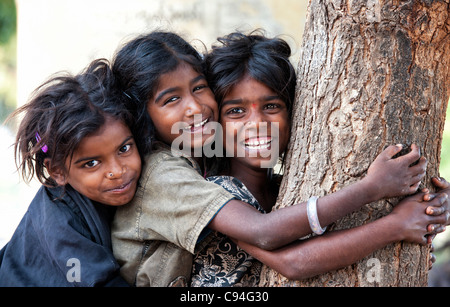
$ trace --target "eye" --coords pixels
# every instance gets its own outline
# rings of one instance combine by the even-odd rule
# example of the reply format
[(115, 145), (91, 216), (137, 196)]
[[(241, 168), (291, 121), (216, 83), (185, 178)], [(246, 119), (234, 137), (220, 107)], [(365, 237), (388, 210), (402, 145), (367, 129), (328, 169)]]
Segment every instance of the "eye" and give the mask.
[(284, 102), (270, 102), (264, 105), (264, 110), (268, 110), (267, 111), (272, 113), (274, 112), (276, 113), (282, 110), (285, 106)]
[(92, 160), (90, 161), (89, 161), (86, 163), (84, 165), (85, 168), (93, 168), (99, 164), (100, 162), (97, 160)]
[(243, 108), (237, 107), (235, 107), (230, 109), (225, 113), (230, 115), (235, 114), (240, 114), (244, 113), (244, 112)]
[(268, 103), (263, 107), (268, 110), (272, 110), (279, 109), (283, 107), (284, 103)]
[(209, 87), (205, 84), (200, 84), (202, 85), (198, 85), (194, 87), (193, 92), (196, 92), (206, 88), (207, 88)]
[(180, 97), (176, 96), (172, 97), (166, 100), (163, 105), (165, 106), (166, 105), (174, 102), (178, 100)]
[(130, 144), (128, 144), (123, 146), (119, 149), (120, 154), (121, 153), (122, 154), (128, 152), (131, 148), (132, 145)]

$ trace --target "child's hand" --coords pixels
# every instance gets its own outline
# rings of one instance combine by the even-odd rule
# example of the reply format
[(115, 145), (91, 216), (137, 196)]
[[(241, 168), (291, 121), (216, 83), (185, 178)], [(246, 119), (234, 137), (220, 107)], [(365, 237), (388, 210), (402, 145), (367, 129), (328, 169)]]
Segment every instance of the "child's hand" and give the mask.
[[(450, 196), (450, 183), (449, 183), (442, 177), (433, 177), (432, 179), (432, 183), (439, 189), (439, 193), (445, 193)], [(443, 206), (445, 208), (446, 212), (447, 222), (443, 225), (450, 225), (450, 212), (449, 214), (450, 208), (450, 203), (448, 199)], [(428, 196), (426, 194), (424, 200), (428, 200)]]
[[(416, 192), (422, 179), (425, 175), (426, 167), (428, 162), (424, 157), (420, 157), (420, 152), (418, 146), (412, 144), (410, 152), (405, 155), (393, 159), (392, 157), (402, 150), (402, 145), (392, 145), (386, 148), (383, 152), (379, 154), (375, 160), (370, 166), (365, 179), (369, 181), (377, 199), (402, 196), (412, 194)], [(418, 161), (416, 165), (412, 166), (410, 165)]]
[(430, 225), (440, 225), (446, 220), (446, 216), (442, 214), (438, 215), (429, 215), (426, 212), (429, 207), (436, 208), (440, 208), (446, 202), (448, 197), (446, 193), (439, 194), (429, 201), (425, 201), (423, 200), (425, 193), (418, 193), (418, 194), (405, 198), (396, 206), (394, 208), (390, 216), (395, 219), (394, 224), (398, 224), (399, 230), (400, 240), (404, 240), (410, 242), (424, 245), (429, 243), (428, 236), (437, 234), (443, 231), (442, 227), (430, 227)]
[[(437, 232), (442, 232), (446, 230), (446, 225), (448, 225), (450, 217), (448, 196), (447, 199), (440, 207), (427, 206), (426, 210), (426, 214), (436, 216), (443, 215), (444, 219), (444, 224), (438, 224), (428, 225), (428, 230), (431, 231), (437, 230)], [(426, 188), (421, 191), (425, 194), (423, 198), (424, 201), (430, 201), (435, 198), (439, 194), (430, 193), (428, 189)], [(430, 245), (433, 239), (434, 239), (435, 235), (428, 235), (428, 242)], [(436, 180), (440, 180), (445, 185), (450, 185), (443, 179), (438, 179), (432, 178)], [(450, 189), (442, 189), (448, 192)], [(439, 193), (444, 194), (449, 195), (446, 193)]]
[(430, 201), (439, 195), (447, 195), (447, 199), (445, 200), (441, 206), (437, 207), (432, 206), (428, 206), (426, 209), (426, 213), (429, 215), (436, 216), (441, 216), (441, 214), (444, 221), (444, 224), (429, 225), (429, 229), (433, 230), (434, 228), (439, 227), (443, 228), (445, 231), (445, 226), (449, 224), (448, 223), (450, 217), (450, 213), (448, 209), (448, 194), (446, 193), (442, 193), (440, 192), (439, 194), (429, 193), (428, 189), (425, 189), (421, 191), (426, 193), (423, 198), (424, 201)]
[(429, 264), (429, 268), (427, 269), (431, 270), (433, 266), (433, 265), (436, 261), (436, 257), (433, 252), (434, 252), (434, 246), (430, 243), (429, 242), (430, 246), (430, 251)]

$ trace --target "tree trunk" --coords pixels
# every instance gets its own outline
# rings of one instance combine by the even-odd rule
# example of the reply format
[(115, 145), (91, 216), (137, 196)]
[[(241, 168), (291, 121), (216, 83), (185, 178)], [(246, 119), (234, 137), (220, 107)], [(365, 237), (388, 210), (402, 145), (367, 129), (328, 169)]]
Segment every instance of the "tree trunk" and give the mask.
[[(445, 121), (445, 113), (450, 93), (450, 0), (411, 0), (407, 1), (359, 0), (310, 0), (298, 70), (297, 96), (286, 170), (276, 208), (287, 206), (306, 200), (312, 195), (321, 196), (334, 192), (364, 176), (370, 164), (387, 145), (402, 143), (414, 143), (420, 146), (423, 154), (429, 161), (425, 184), (431, 189), (429, 177), (438, 175), (442, 135)], [(290, 281), (265, 266), (261, 280), (261, 286), (427, 286), (429, 251), (427, 247), (404, 243), (397, 243), (380, 250), (351, 266), (303, 281)], [(329, 230), (351, 228), (374, 220), (389, 213), (399, 199), (388, 199), (369, 204), (332, 225)]]

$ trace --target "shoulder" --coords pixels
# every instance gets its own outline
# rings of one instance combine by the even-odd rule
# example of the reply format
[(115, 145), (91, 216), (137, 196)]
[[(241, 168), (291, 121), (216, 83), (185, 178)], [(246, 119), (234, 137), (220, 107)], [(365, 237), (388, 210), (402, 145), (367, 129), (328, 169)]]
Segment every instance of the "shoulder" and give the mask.
[(246, 189), (242, 182), (236, 178), (232, 176), (211, 176), (206, 179), (206, 180), (210, 182), (212, 182), (221, 186), (225, 189), (231, 192), (235, 192), (240, 191), (244, 189)]
[(54, 188), (41, 187), (30, 205), (29, 211), (32, 222), (34, 228), (39, 230), (42, 236), (55, 237), (61, 237), (71, 235), (81, 236), (103, 245), (110, 245), (109, 232), (109, 219), (110, 215), (109, 208), (99, 204), (94, 204), (90, 199), (76, 191), (69, 185), (63, 188), (60, 187)]
[(264, 212), (264, 211), (260, 206), (257, 200), (243, 183), (238, 179), (234, 177), (230, 176), (212, 176), (207, 178), (207, 180), (221, 186), (225, 190), (231, 194), (236, 199), (247, 203), (253, 206), (259, 210), (259, 211)]
[(180, 172), (196, 173), (200, 174), (200, 169), (196, 161), (189, 157), (182, 156), (172, 152), (168, 149), (164, 148), (156, 151), (145, 157), (145, 164), (142, 172), (142, 176), (145, 177), (150, 175), (155, 172), (156, 172), (162, 175), (175, 171)]
[(37, 224), (45, 225), (57, 223), (65, 224), (70, 220), (76, 219), (79, 220), (81, 216), (80, 208), (72, 201), (67, 201), (71, 198), (67, 195), (67, 191), (60, 187), (50, 188), (42, 186), (38, 191), (30, 205), (29, 209), (29, 213), (32, 219), (36, 221)]

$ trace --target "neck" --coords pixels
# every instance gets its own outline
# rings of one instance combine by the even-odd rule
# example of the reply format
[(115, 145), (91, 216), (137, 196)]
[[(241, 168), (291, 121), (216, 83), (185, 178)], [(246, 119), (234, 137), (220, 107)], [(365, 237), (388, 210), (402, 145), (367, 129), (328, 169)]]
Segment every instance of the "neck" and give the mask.
[(259, 204), (264, 208), (266, 212), (270, 212), (272, 208), (275, 203), (277, 195), (277, 191), (275, 191), (267, 175), (267, 169), (261, 169), (263, 168), (256, 169), (243, 166), (243, 165), (231, 162), (230, 169), (228, 175), (232, 176), (240, 180), (249, 190), (252, 194), (258, 201)]

